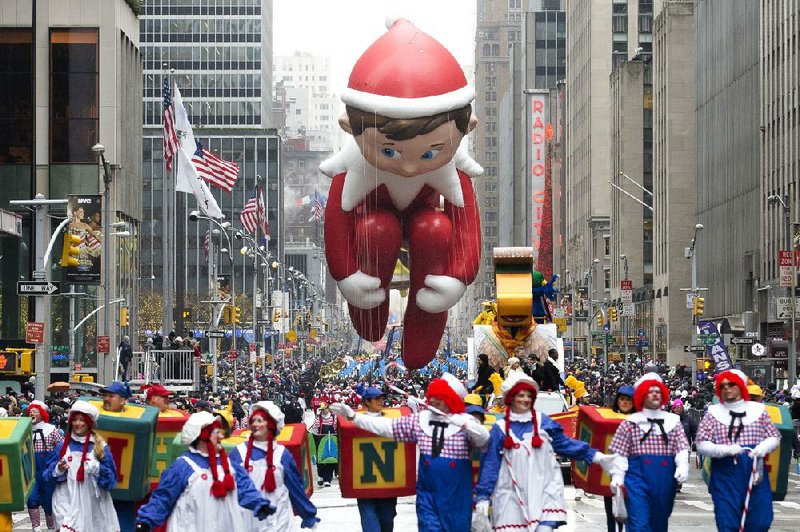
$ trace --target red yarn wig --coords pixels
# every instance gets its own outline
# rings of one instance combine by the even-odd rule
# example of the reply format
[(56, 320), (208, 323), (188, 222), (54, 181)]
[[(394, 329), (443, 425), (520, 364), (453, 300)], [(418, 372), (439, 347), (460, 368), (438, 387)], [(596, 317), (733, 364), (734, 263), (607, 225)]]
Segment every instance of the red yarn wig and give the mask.
[(426, 399), (436, 398), (444, 401), (451, 413), (461, 413), (465, 412), (465, 406), (463, 401), (459, 395), (454, 391), (444, 379), (437, 378), (432, 380), (426, 392)]

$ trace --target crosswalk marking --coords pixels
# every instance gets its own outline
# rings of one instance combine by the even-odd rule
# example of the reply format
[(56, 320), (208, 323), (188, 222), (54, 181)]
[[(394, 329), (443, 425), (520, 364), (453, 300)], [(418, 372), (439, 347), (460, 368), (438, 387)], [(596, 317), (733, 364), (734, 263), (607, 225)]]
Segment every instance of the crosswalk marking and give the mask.
[(775, 501), (775, 504), (779, 505), (783, 507), (794, 509), (800, 509), (800, 504), (790, 501)]
[(713, 505), (709, 504), (705, 502), (692, 500), (681, 500), (675, 502), (681, 502), (688, 505), (704, 510), (709, 511), (713, 511)]

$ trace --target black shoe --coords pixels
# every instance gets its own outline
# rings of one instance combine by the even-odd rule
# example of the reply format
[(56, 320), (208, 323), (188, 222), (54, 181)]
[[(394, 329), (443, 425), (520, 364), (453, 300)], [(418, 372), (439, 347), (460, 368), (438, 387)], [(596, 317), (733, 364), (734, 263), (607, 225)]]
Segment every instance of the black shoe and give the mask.
[(323, 486), (323, 482), (322, 480), (318, 480), (317, 485), (318, 487), (322, 487)]

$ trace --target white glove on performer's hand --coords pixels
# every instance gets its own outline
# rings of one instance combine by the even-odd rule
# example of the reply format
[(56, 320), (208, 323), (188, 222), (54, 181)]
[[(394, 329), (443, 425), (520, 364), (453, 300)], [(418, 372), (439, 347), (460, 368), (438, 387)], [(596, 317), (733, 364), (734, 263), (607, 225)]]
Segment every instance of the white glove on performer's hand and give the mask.
[(93, 460), (89, 460), (84, 463), (84, 471), (85, 475), (95, 477), (99, 476), (100, 466), (99, 462)]
[(337, 282), (337, 286), (348, 303), (362, 309), (371, 309), (376, 307), (383, 303), (386, 298), (386, 290), (380, 287), (380, 279), (366, 274), (360, 270), (342, 280)]
[(425, 278), (425, 287), (418, 290), (416, 297), (416, 302), (419, 307), (426, 312), (434, 314), (446, 311), (457, 303), (464, 293), (466, 289), (466, 285), (457, 279), (449, 276), (439, 275), (427, 275)]
[(750, 450), (750, 453), (753, 458), (762, 458), (766, 456), (776, 449), (780, 443), (780, 439), (773, 437), (768, 437)]
[(625, 475), (623, 474), (616, 474), (611, 478), (610, 486), (612, 493), (616, 493), (620, 488), (624, 487), (624, 483)]
[(615, 455), (611, 454), (606, 454), (598, 451), (595, 454), (591, 463), (598, 464), (606, 471), (608, 471), (614, 463)]
[(488, 500), (483, 499), (476, 502), (475, 509), (476, 513), (483, 516), (488, 517), (489, 513), (489, 507), (490, 505)]
[(676, 464), (676, 469), (674, 475), (676, 481), (681, 484), (685, 483), (688, 479), (689, 474), (688, 467), (688, 463), (686, 464)]
[(725, 450), (725, 456), (737, 456), (743, 452), (744, 450), (740, 445), (736, 444), (726, 445)]
[(334, 414), (339, 415), (348, 419), (352, 419), (355, 415), (354, 410), (349, 406), (345, 404), (341, 403), (334, 403), (329, 406), (330, 411)]

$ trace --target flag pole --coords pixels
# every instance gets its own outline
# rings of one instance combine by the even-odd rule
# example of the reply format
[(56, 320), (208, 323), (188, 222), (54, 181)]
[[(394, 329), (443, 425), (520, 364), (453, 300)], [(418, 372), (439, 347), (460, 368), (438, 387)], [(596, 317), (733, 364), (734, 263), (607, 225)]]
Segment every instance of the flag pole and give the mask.
[[(174, 199), (174, 193), (169, 193), (174, 176), (171, 172), (167, 170), (166, 157), (162, 157), (163, 161), (163, 178), (164, 184), (162, 194), (163, 205), (162, 210), (162, 292), (163, 296), (162, 315), (162, 329), (163, 337), (166, 338), (170, 331), (172, 318), (171, 314), (172, 302), (171, 261), (171, 250), (170, 246), (172, 226), (170, 215), (171, 209)], [(166, 63), (163, 63), (163, 76), (168, 77), (168, 85), (172, 91), (170, 74)], [(162, 111), (162, 138), (164, 134), (164, 115)], [(162, 345), (155, 348), (163, 348)]]

